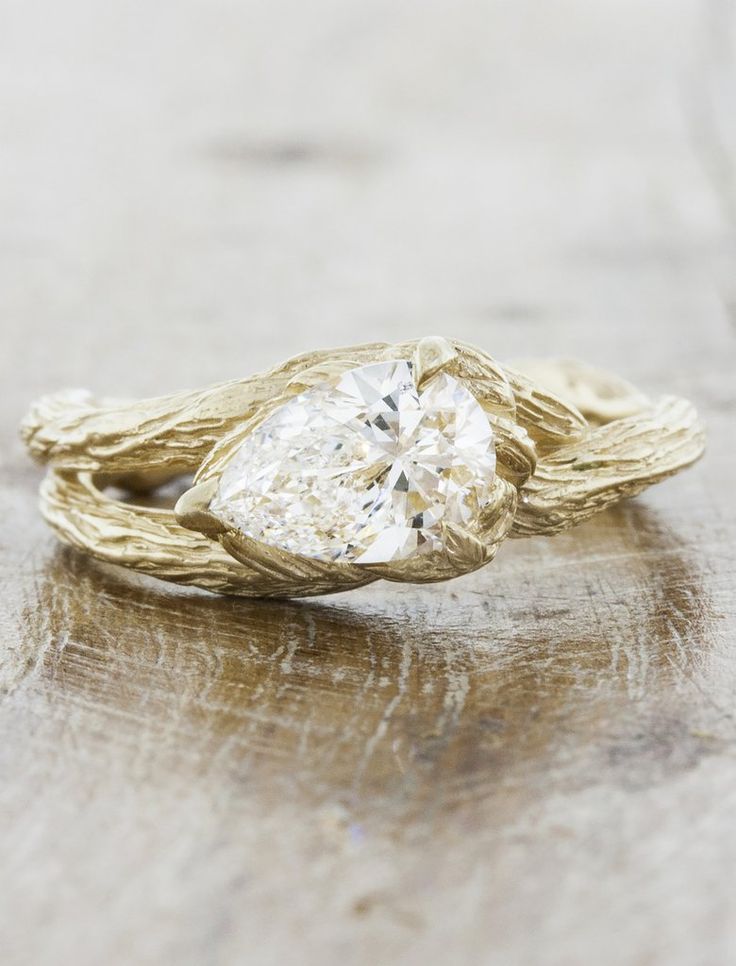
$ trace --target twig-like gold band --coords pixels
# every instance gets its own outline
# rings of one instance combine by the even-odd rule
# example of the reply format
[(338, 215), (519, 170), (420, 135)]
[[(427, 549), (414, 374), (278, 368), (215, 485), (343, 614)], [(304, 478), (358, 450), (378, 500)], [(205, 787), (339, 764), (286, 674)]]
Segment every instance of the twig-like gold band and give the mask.
[[(224, 593), (252, 596), (305, 596), (354, 588), (379, 578), (410, 581), (442, 580), (477, 568), (490, 561), (505, 537), (557, 533), (697, 461), (704, 449), (704, 435), (692, 404), (677, 398), (648, 399), (621, 380), (573, 362), (523, 363), (518, 368), (502, 367), (474, 347), (435, 338), (397, 345), (367, 345), (302, 355), (266, 373), (202, 390), (137, 402), (99, 401), (81, 392), (62, 393), (37, 400), (22, 424), (22, 434), (32, 456), (50, 466), (40, 494), (43, 515), (62, 540), (103, 560), (164, 579)], [(219, 480), (238, 445), (271, 413), (311, 387), (332, 382), (351, 369), (391, 359), (410, 359), (419, 385), (439, 372), (449, 373), (481, 405), (495, 436), (496, 471), (488, 503), (470, 528), (447, 527), (442, 551), (410, 559), (365, 565), (314, 559), (260, 542), (215, 518), (208, 507)], [(175, 511), (142, 507), (113, 499), (103, 492), (109, 484), (143, 492), (184, 473), (195, 473), (195, 485), (179, 502)]]

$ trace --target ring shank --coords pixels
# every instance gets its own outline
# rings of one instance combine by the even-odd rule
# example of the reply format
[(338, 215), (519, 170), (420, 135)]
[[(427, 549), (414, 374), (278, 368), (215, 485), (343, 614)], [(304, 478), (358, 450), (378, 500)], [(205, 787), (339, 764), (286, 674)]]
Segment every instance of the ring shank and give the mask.
[(542, 360), (528, 359), (515, 362), (513, 366), (530, 379), (574, 407), (593, 425), (604, 425), (615, 420), (635, 415), (651, 408), (652, 401), (626, 380), (618, 376), (601, 370), (576, 360), (564, 359)]

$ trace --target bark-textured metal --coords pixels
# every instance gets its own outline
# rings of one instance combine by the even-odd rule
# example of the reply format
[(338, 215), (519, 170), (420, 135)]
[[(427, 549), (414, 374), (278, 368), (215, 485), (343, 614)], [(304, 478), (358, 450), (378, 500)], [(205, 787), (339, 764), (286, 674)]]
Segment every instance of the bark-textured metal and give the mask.
[[(478, 349), (437, 338), (396, 346), (380, 344), (316, 352), (240, 382), (240, 395), (231, 384), (189, 394), (182, 410), (181, 395), (128, 404), (78, 405), (67, 393), (35, 402), (22, 425), (22, 435), (31, 453), (52, 467), (41, 493), (42, 514), (62, 540), (99, 558), (169, 580), (242, 596), (301, 597), (350, 590), (380, 577), (399, 582), (435, 582), (471, 572), (491, 561), (507, 534), (519, 536), (553, 534), (572, 527), (623, 498), (634, 495), (695, 462), (703, 454), (704, 433), (692, 404), (669, 396), (654, 403), (617, 379), (576, 363), (534, 364), (541, 383), (504, 369)], [(431, 553), (383, 563), (326, 562), (253, 540), (231, 525), (222, 526), (198, 495), (224, 472), (238, 446), (274, 411), (288, 404), (303, 388), (302, 372), (332, 372), (334, 379), (360, 359), (362, 365), (400, 358), (416, 359), (422, 376), (444, 370), (477, 393), (498, 437), (497, 482), (481, 517), (466, 529), (452, 525), (452, 537)], [(179, 499), (178, 512), (162, 509), (140, 511), (136, 506), (109, 498), (95, 486), (92, 465), (105, 482), (124, 482), (132, 472), (140, 489), (149, 475), (154, 486), (167, 474), (195, 473), (195, 490)], [(570, 392), (585, 401), (592, 421), (586, 420), (573, 404), (544, 389), (545, 378), (552, 383), (568, 383)], [(223, 569), (222, 548), (243, 566)], [(201, 463), (197, 431), (212, 447)], [(207, 547), (212, 551), (213, 574), (206, 573)], [(191, 529), (206, 539), (192, 542)], [(606, 421), (609, 412), (628, 414)], [(131, 447), (141, 462), (131, 463)]]
[[(736, 271), (736, 20), (730, 0), (247, 0), (63, 0), (7, 0), (0, 9), (0, 961), (6, 966), (717, 966), (736, 963)], [(622, 376), (654, 398), (670, 393), (693, 400), (708, 430), (708, 450), (698, 466), (549, 539), (505, 540), (492, 565), (445, 583), (409, 585), (380, 580), (346, 594), (295, 601), (216, 596), (101, 563), (58, 542), (37, 512), (41, 469), (30, 461), (16, 429), (33, 399), (72, 385), (136, 400), (227, 380), (237, 396), (244, 376), (320, 346), (418, 340), (436, 332), (479, 346), (575, 405), (590, 424), (631, 415), (626, 406), (584, 397), (574, 366), (542, 375), (528, 358), (577, 357)], [(224, 583), (241, 565), (190, 530), (191, 557)], [(489, 386), (499, 421), (515, 426), (513, 373)], [(148, 431), (133, 413), (114, 416), (131, 441), (129, 475), (140, 463), (135, 434)], [(151, 510), (148, 539), (169, 540), (153, 498), (141, 496)], [(513, 480), (528, 472), (533, 456), (527, 443)], [(190, 433), (198, 463), (210, 449)], [(85, 443), (104, 460), (106, 437)], [(323, 377), (315, 369), (298, 375), (309, 386)]]

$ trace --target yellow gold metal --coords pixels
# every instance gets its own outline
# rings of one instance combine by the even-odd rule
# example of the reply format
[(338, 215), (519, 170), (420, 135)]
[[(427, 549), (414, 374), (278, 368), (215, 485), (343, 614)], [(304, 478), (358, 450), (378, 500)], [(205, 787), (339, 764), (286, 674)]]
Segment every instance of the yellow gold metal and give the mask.
[(215, 477), (190, 487), (178, 500), (174, 508), (174, 513), (178, 523), (187, 529), (200, 532), (212, 538), (216, 538), (227, 531), (227, 527), (208, 509), (217, 489), (218, 482)]
[[(265, 373), (198, 391), (136, 402), (96, 400), (85, 392), (60, 393), (35, 402), (20, 429), (31, 455), (50, 467), (41, 489), (41, 513), (62, 540), (97, 557), (165, 580), (243, 596), (296, 597), (350, 590), (381, 578), (395, 581), (424, 582), (443, 580), (475, 570), (489, 562), (507, 536), (549, 535), (571, 527), (625, 497), (632, 496), (696, 461), (704, 450), (704, 433), (691, 403), (672, 397), (650, 400), (621, 379), (572, 361), (526, 362), (514, 367), (501, 366), (480, 350), (453, 340), (432, 337), (399, 345), (371, 344), (304, 354)], [(443, 531), (442, 551), (383, 564), (362, 565), (314, 560), (260, 543), (225, 525), (208, 510), (222, 472), (239, 443), (272, 411), (309, 387), (336, 379), (350, 368), (391, 359), (411, 359), (418, 385), (442, 370), (459, 380), (477, 398), (492, 424), (496, 441), (497, 473), (490, 502), (466, 530), (448, 523)], [(139, 493), (183, 474), (195, 474), (195, 481), (172, 510), (144, 507), (112, 498), (103, 489), (112, 485)]]
[(416, 386), (420, 387), (441, 370), (457, 359), (457, 353), (453, 346), (445, 339), (437, 336), (423, 338), (417, 343), (413, 356), (413, 362)]

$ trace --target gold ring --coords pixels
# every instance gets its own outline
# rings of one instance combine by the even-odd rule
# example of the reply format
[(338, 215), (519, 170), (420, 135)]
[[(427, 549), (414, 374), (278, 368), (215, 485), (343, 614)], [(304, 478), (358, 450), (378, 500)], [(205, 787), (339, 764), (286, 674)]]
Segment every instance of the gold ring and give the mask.
[[(201, 390), (140, 401), (97, 400), (78, 390), (44, 397), (33, 404), (20, 429), (31, 455), (50, 466), (41, 488), (41, 512), (60, 539), (94, 556), (162, 579), (222, 593), (254, 597), (300, 597), (349, 590), (382, 578), (403, 582), (437, 582), (476, 570), (490, 561), (505, 538), (556, 534), (694, 463), (704, 452), (704, 433), (692, 403), (672, 396), (649, 399), (623, 380), (573, 361), (529, 362), (502, 367), (481, 350), (452, 340), (433, 337), (397, 345), (373, 344), (303, 354), (265, 373)], [(106, 492), (111, 486), (142, 494), (178, 477), (195, 475), (173, 510), (135, 504)]]

